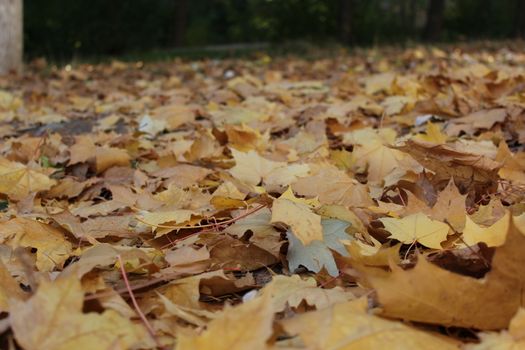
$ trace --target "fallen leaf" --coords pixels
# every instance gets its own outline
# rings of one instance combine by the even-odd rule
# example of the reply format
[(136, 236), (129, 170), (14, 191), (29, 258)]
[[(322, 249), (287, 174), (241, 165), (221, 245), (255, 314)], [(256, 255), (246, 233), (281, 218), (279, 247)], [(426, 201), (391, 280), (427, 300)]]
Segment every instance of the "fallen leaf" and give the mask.
[(317, 197), (322, 204), (333, 204), (347, 206), (367, 207), (374, 204), (366, 187), (351, 178), (342, 171), (331, 167), (327, 166), (322, 168), (314, 175), (300, 178), (291, 185), (293, 189), (298, 195), (313, 197)]
[(450, 272), (428, 262), (421, 256), (414, 268), (406, 271), (395, 265), (391, 266), (392, 272), (387, 274), (365, 273), (366, 279), (378, 293), (378, 298), (384, 316), (426, 323), (490, 330), (505, 329), (522, 303), (525, 280), (525, 256), (521, 253), (525, 246), (525, 235), (518, 230), (512, 220), (505, 244), (497, 248), (492, 263), (492, 270), (482, 279), (477, 279)]
[(272, 325), (274, 314), (271, 305), (271, 299), (269, 294), (265, 294), (252, 300), (235, 307), (228, 307), (223, 311), (213, 320), (208, 324), (207, 329), (200, 334), (188, 334), (182, 331), (179, 335), (176, 350), (182, 350), (188, 349), (195, 350), (203, 350), (214, 349), (218, 350), (269, 349), (270, 347), (266, 342), (272, 333)]
[(317, 288), (317, 284), (314, 278), (301, 279), (300, 275), (284, 276), (278, 276), (273, 277), (271, 282), (262, 290), (262, 294), (268, 293), (271, 295), (273, 312), (277, 313), (284, 311), (287, 306), (296, 308), (304, 301), (311, 306), (315, 306), (317, 310), (320, 310), (334, 304), (343, 302), (354, 298), (354, 295), (349, 292), (345, 292), (341, 288), (337, 287), (330, 289)]
[(260, 183), (262, 179), (273, 171), (278, 168), (286, 166), (286, 163), (272, 161), (260, 156), (256, 151), (252, 150), (246, 153), (231, 149), (231, 151), (235, 161), (235, 166), (228, 171), (234, 176), (234, 177), (251, 185), (256, 185)]
[(293, 272), (297, 268), (302, 265), (314, 272), (318, 272), (324, 267), (331, 276), (337, 276), (339, 272), (330, 249), (335, 251), (344, 256), (349, 255), (341, 240), (351, 240), (351, 237), (344, 231), (350, 224), (341, 220), (331, 219), (326, 219), (321, 222), (323, 233), (322, 240), (316, 240), (306, 244), (302, 243), (293, 233), (293, 228), (287, 232), (289, 243), (287, 256), (289, 265), (289, 270)]
[(319, 311), (310, 312), (282, 321), (281, 324), (289, 335), (298, 335), (309, 349), (426, 349), (459, 349), (459, 345), (450, 340), (415, 329), (401, 323), (383, 319), (367, 312), (367, 302), (364, 298), (344, 303), (335, 304)]
[(405, 145), (396, 148), (409, 154), (424, 166), (435, 173), (438, 181), (448, 181), (452, 178), (460, 182), (465, 186), (471, 185), (486, 186), (493, 186), (497, 181), (497, 173), (502, 164), (484, 156), (459, 151), (448, 145), (438, 145), (426, 142), (413, 140), (408, 140)]
[(287, 199), (279, 198), (274, 201), (272, 207), (272, 212), (271, 223), (283, 223), (289, 226), (294, 235), (303, 245), (307, 245), (315, 241), (323, 241), (323, 233), (321, 223), (321, 217), (313, 212), (307, 205), (301, 203), (297, 203)]
[(12, 277), (10, 273), (0, 259), (0, 312), (9, 312), (9, 301), (14, 299), (15, 300), (22, 300), (26, 297), (16, 280)]
[(0, 158), (0, 193), (5, 194), (11, 198), (16, 200), (24, 198), (31, 193), (35, 193), (48, 190), (55, 185), (56, 181), (49, 178), (49, 176), (43, 173), (16, 162), (12, 162), (4, 158)]
[(443, 134), (438, 124), (433, 124), (435, 123), (428, 122), (426, 126), (425, 134), (419, 134), (414, 137), (415, 139), (436, 144), (441, 144), (446, 143), (447, 139), (448, 139), (447, 135)]
[(462, 235), (463, 240), (466, 245), (471, 246), (481, 242), (485, 243), (488, 247), (494, 247), (504, 245), (510, 222), (510, 212), (507, 211), (506, 215), (489, 227), (478, 226), (468, 215), (466, 218), (466, 223)]
[(69, 257), (72, 252), (72, 246), (70, 242), (66, 240), (62, 232), (52, 226), (33, 220), (22, 218), (16, 218), (0, 224), (0, 242), (13, 248), (20, 247), (28, 247), (36, 249), (36, 265), (39, 270), (45, 272), (51, 271), (55, 268), (60, 268)]
[(386, 230), (390, 233), (390, 237), (406, 244), (411, 244), (415, 242), (418, 242), (427, 247), (435, 249), (442, 249), (441, 243), (446, 240), (450, 229), (448, 225), (442, 222), (430, 219), (424, 214), (419, 213), (417, 214), (413, 214), (400, 219), (394, 218), (382, 218), (378, 219), (384, 224)]
[(108, 349), (114, 347), (125, 348), (140, 346), (146, 336), (142, 328), (124, 318), (114, 311), (108, 310), (100, 314), (94, 313), (82, 314), (83, 293), (79, 281), (74, 277), (66, 279), (60, 279), (53, 282), (43, 282), (35, 294), (27, 302), (14, 300), (10, 302), (11, 313), (9, 317), (15, 338), (24, 349), (33, 350), (90, 349)]

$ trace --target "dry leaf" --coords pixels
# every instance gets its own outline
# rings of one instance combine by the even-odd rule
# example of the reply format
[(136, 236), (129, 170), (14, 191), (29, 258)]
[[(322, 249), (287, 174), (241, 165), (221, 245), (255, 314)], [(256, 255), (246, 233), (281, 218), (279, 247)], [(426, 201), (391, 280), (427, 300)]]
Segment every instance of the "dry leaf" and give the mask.
[(452, 178), (460, 182), (465, 186), (473, 185), (492, 186), (497, 182), (497, 173), (502, 164), (484, 156), (459, 151), (448, 145), (438, 145), (426, 142), (413, 140), (408, 140), (405, 145), (396, 148), (409, 154), (424, 166), (435, 173), (438, 181), (446, 180), (447, 182)]
[(420, 331), (400, 323), (380, 318), (367, 312), (367, 302), (365, 298), (353, 301), (336, 304), (319, 311), (310, 312), (285, 320), (281, 322), (285, 330), (291, 335), (299, 335), (308, 349), (344, 349), (349, 350), (356, 349), (437, 349), (459, 349), (458, 345), (454, 342), (429, 333)]
[(293, 234), (303, 245), (307, 245), (316, 240), (321, 241), (323, 240), (323, 233), (321, 223), (321, 217), (313, 212), (307, 205), (301, 203), (297, 203), (287, 199), (279, 198), (274, 201), (272, 207), (272, 212), (271, 223), (283, 223), (289, 226)]
[(315, 306), (317, 310), (320, 310), (334, 304), (343, 302), (354, 298), (353, 294), (344, 291), (339, 287), (328, 289), (317, 288), (317, 282), (312, 278), (303, 279), (298, 275), (290, 276), (275, 276), (269, 284), (262, 290), (262, 294), (268, 293), (271, 295), (273, 312), (277, 313), (284, 311), (287, 306), (296, 308), (304, 301), (311, 306)]
[(0, 242), (13, 248), (20, 247), (28, 247), (36, 249), (36, 265), (39, 270), (47, 272), (59, 267), (68, 259), (72, 251), (72, 247), (71, 243), (67, 241), (62, 232), (50, 225), (44, 224), (33, 220), (21, 218), (16, 218), (0, 224)]
[(250, 151), (246, 153), (231, 149), (231, 151), (235, 161), (235, 166), (229, 170), (232, 176), (251, 185), (256, 185), (260, 183), (262, 179), (276, 169), (287, 165), (285, 163), (272, 161), (262, 157), (255, 151)]
[(114, 311), (109, 310), (100, 314), (94, 313), (82, 314), (83, 294), (79, 281), (74, 276), (66, 279), (60, 279), (53, 282), (43, 282), (34, 296), (25, 302), (12, 300), (10, 304), (10, 320), (16, 341), (27, 350), (40, 350), (93, 349), (128, 348), (140, 345), (147, 336), (141, 326), (136, 325), (124, 318)]
[(42, 191), (49, 190), (56, 182), (43, 173), (16, 162), (11, 162), (4, 158), (0, 158), (0, 193), (5, 194), (14, 200), (21, 199), (32, 193), (36, 193)]
[(492, 262), (492, 270), (482, 279), (477, 279), (450, 272), (433, 265), (420, 256), (415, 268), (405, 271), (396, 266), (392, 266), (392, 272), (386, 275), (382, 274), (366, 273), (366, 278), (377, 291), (383, 314), (389, 317), (394, 317), (414, 321), (486, 330), (503, 329), (507, 327), (511, 319), (521, 305), (523, 298), (525, 279), (525, 256), (521, 253), (525, 247), (525, 235), (511, 222), (505, 244), (497, 249)]
[(507, 211), (505, 216), (489, 227), (483, 227), (478, 225), (467, 216), (466, 219), (466, 223), (462, 235), (463, 240), (466, 245), (471, 246), (481, 242), (484, 242), (487, 246), (492, 247), (504, 245), (510, 222), (510, 212)]
[(214, 349), (219, 350), (270, 349), (266, 342), (272, 333), (272, 323), (274, 315), (273, 309), (271, 306), (271, 299), (269, 293), (262, 296), (237, 306), (227, 308), (208, 324), (207, 329), (198, 335), (181, 332), (179, 336), (176, 349), (181, 350), (189, 349), (194, 350), (205, 350)]
[(386, 230), (390, 233), (390, 237), (406, 244), (411, 244), (415, 242), (418, 242), (429, 248), (438, 249), (442, 249), (441, 243), (446, 240), (450, 227), (446, 224), (439, 221), (429, 219), (425, 214), (417, 213), (400, 219), (394, 218), (383, 218), (379, 219), (384, 225)]

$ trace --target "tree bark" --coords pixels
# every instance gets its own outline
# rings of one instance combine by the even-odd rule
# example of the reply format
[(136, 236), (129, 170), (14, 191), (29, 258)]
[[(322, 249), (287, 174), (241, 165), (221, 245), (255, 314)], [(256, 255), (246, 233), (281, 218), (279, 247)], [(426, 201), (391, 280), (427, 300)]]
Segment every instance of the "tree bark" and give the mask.
[(445, 0), (430, 0), (427, 10), (427, 15), (426, 22), (423, 34), (423, 39), (427, 41), (434, 41), (439, 40), (441, 36), (445, 5)]
[(11, 71), (20, 71), (22, 67), (23, 41), (23, 7), (22, 0), (0, 0), (0, 74), (5, 74)]
[(340, 38), (343, 43), (348, 45), (353, 44), (354, 40), (352, 27), (353, 11), (354, 5), (352, 0), (340, 0)]

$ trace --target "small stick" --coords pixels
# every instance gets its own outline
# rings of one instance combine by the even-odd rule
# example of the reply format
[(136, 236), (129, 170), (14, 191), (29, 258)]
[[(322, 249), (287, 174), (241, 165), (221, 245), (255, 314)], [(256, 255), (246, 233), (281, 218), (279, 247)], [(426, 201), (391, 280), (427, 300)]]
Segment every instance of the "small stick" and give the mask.
[(215, 227), (218, 225), (222, 225), (232, 223), (251, 214), (252, 214), (267, 206), (263, 204), (250, 210), (243, 214), (238, 217), (234, 218), (218, 223), (214, 217), (215, 223), (211, 224), (206, 224), (191, 226), (177, 226), (169, 225), (155, 224), (149, 223), (143, 220), (139, 217), (136, 217), (137, 221), (138, 221), (146, 225), (151, 227), (162, 228), (174, 229), (191, 228), (200, 228)]
[(123, 261), (120, 255), (117, 256), (120, 265), (120, 269), (127, 289), (130, 297), (134, 306), (136, 311), (140, 317), (144, 324), (148, 332), (158, 347), (161, 348), (160, 344), (157, 339), (153, 328), (140, 308), (135, 297), (128, 279), (124, 266)]

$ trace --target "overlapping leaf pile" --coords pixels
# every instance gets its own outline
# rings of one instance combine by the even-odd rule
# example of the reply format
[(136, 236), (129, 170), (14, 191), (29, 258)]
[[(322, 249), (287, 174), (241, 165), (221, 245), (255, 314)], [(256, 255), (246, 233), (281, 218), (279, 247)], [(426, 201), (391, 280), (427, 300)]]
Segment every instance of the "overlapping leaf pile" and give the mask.
[(475, 50), (419, 48), (402, 51), (370, 51), (310, 61), (293, 58), (182, 62), (66, 66), (63, 70), (36, 63), (21, 77), (0, 78), (0, 189), (2, 210), (0, 224), (0, 298), (2, 347), (15, 344), (24, 349), (385, 349), (508, 349), (525, 347), (525, 146), (525, 55), (508, 49)]

